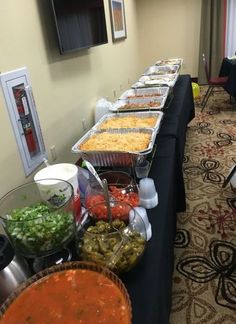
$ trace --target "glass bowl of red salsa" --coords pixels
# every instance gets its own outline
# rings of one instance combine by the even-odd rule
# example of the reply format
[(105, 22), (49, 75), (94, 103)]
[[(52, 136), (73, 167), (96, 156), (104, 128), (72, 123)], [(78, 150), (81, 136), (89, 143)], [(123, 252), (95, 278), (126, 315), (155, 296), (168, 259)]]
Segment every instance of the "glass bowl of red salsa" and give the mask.
[(0, 308), (0, 320), (2, 324), (29, 323), (79, 323), (94, 324), (99, 323), (108, 324), (112, 323), (127, 324), (131, 324), (132, 318), (132, 311), (130, 299), (127, 291), (124, 285), (118, 277), (108, 269), (100, 265), (89, 262), (75, 261), (77, 262), (69, 262), (46, 269), (38, 273), (29, 279), (24, 283), (11, 295)]

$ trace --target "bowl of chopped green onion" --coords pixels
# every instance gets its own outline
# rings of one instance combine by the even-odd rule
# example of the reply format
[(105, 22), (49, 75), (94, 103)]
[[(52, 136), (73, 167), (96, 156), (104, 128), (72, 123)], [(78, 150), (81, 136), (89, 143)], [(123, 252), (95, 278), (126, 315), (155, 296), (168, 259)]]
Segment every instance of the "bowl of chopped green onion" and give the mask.
[[(63, 180), (57, 179), (58, 185), (64, 189), (60, 192), (57, 190), (54, 195), (52, 192), (49, 200), (45, 200), (42, 196), (40, 190), (40, 186), (44, 182), (50, 181), (50, 179), (44, 179), (24, 184), (10, 191), (0, 199), (0, 220), (6, 233), (14, 247), (15, 251), (27, 258), (35, 258), (49, 255), (61, 250), (68, 245), (70, 241), (74, 238), (75, 230), (74, 207), (73, 187), (70, 183)], [(63, 186), (60, 185), (63, 181)]]

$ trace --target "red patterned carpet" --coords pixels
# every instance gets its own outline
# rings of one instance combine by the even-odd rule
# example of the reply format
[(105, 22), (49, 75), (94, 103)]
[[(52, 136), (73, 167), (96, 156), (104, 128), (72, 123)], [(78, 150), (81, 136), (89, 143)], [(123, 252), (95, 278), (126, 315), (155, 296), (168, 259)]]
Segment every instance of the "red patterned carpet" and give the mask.
[[(177, 233), (175, 241), (175, 263), (173, 276), (172, 309), (170, 320), (170, 324), (198, 324), (202, 323), (217, 324), (236, 324), (236, 190), (229, 184), (223, 190), (222, 185), (231, 168), (236, 162), (236, 104), (230, 104), (229, 95), (221, 91), (211, 96), (205, 109), (201, 114), (199, 98), (196, 102), (196, 116), (188, 128), (183, 168), (185, 183), (187, 203), (187, 208), (186, 212), (178, 214), (177, 221)], [(201, 88), (201, 95), (207, 88)]]

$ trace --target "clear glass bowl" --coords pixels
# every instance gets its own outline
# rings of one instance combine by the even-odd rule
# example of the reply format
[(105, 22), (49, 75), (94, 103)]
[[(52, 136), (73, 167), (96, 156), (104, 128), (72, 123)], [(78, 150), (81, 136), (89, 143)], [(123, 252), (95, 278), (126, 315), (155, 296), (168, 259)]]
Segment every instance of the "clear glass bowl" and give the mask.
[[(109, 195), (111, 200), (118, 200), (129, 204), (135, 207), (139, 205), (139, 196), (138, 187), (134, 179), (128, 174), (124, 172), (120, 171), (109, 171), (98, 174), (101, 180), (106, 179), (108, 187)], [(104, 194), (101, 187), (98, 183), (95, 178), (92, 178), (88, 187), (85, 194), (85, 207), (90, 208), (94, 204), (105, 200)]]
[(113, 216), (121, 210), (122, 217), (112, 217), (113, 221), (108, 221), (108, 209), (104, 202), (99, 203), (88, 209), (82, 214), (80, 221), (77, 225), (76, 234), (76, 248), (79, 258), (86, 261), (92, 261), (107, 267), (118, 274), (129, 271), (134, 267), (141, 258), (144, 252), (146, 244), (146, 228), (142, 218), (131, 205), (123, 202), (116, 201), (114, 202), (110, 202), (110, 209)]
[(74, 238), (75, 230), (74, 212), (73, 189), (70, 183), (59, 179), (43, 179), (45, 180), (34, 181), (15, 188), (0, 199), (0, 219), (6, 232), (14, 247), (15, 251), (24, 256), (30, 258), (35, 258), (49, 255), (59, 251), (69, 243)]
[[(102, 284), (102, 280), (103, 276), (110, 280), (119, 290), (123, 298), (125, 305), (125, 310), (126, 320), (124, 324), (132, 324), (132, 309), (130, 299), (127, 291), (124, 285), (120, 279), (112, 272), (108, 269), (100, 265), (90, 262), (76, 261), (74, 262), (68, 262), (61, 265), (57, 265), (50, 268), (44, 270), (38, 273), (29, 279), (15, 290), (0, 308), (0, 318), (1, 322), (6, 323), (9, 319), (11, 307), (14, 307), (14, 303), (16, 300), (19, 306), (21, 294), (30, 292), (30, 288), (36, 288), (43, 283), (47, 284), (47, 279), (54, 274), (67, 273), (69, 278), (71, 271), (82, 270), (89, 270), (94, 272), (98, 274), (97, 280), (100, 287)], [(71, 285), (76, 284), (68, 281), (68, 285), (63, 286), (63, 291), (61, 296), (65, 297), (65, 303), (66, 301), (66, 296), (69, 295), (72, 289)], [(101, 299), (99, 297), (98, 305), (102, 298), (103, 300), (107, 301), (107, 306), (105, 303), (105, 307), (112, 307), (109, 301), (105, 295), (103, 297), (103, 290), (99, 287)], [(50, 305), (50, 311), (56, 312), (59, 306), (56, 300), (52, 294), (50, 298), (53, 298), (53, 306)], [(63, 313), (60, 323), (66, 323), (68, 319)], [(86, 292), (88, 303), (91, 292), (88, 288), (88, 291)], [(45, 312), (42, 312), (41, 319), (43, 321)], [(42, 307), (41, 303), (46, 303), (42, 297), (42, 301), (39, 306)], [(66, 308), (68, 310), (72, 306), (69, 304)], [(30, 300), (31, 303), (34, 303), (34, 300)], [(40, 288), (37, 293), (40, 294)], [(23, 305), (22, 308), (23, 310), (25, 305)], [(90, 306), (90, 312), (91, 310), (91, 304)]]

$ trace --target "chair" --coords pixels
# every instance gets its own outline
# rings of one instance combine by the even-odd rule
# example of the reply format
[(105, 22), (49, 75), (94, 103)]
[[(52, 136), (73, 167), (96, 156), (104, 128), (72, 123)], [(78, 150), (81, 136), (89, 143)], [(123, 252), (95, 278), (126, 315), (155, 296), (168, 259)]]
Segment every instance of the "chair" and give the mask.
[(205, 95), (204, 96), (201, 103), (202, 107), (201, 112), (203, 111), (205, 107), (210, 96), (211, 95), (213, 94), (214, 89), (220, 87), (224, 87), (226, 84), (228, 80), (228, 77), (217, 77), (211, 78), (209, 74), (208, 66), (206, 60), (205, 54), (202, 54), (202, 58), (206, 76), (207, 80), (208, 88)]

